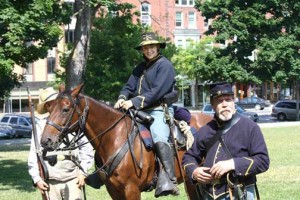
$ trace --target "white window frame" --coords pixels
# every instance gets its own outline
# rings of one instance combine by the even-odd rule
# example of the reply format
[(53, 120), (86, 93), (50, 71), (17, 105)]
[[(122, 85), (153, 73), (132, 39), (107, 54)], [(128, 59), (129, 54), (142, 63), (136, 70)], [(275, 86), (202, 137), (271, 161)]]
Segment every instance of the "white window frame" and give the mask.
[[(152, 26), (151, 25), (151, 5), (147, 2), (143, 2), (141, 5), (141, 21), (142, 25)], [(145, 10), (146, 9), (148, 10)]]
[(207, 30), (208, 30), (208, 29), (212, 22), (212, 19), (208, 19), (207, 23), (206, 21), (205, 23), (205, 16), (204, 18), (204, 29)]
[[(194, 12), (188, 12), (188, 24), (189, 28), (192, 28), (190, 29), (194, 28), (198, 27), (195, 25), (197, 24), (196, 19), (196, 13)], [(191, 16), (192, 13), (193, 16)]]
[(181, 39), (177, 39), (176, 44), (177, 47), (179, 47), (183, 48), (184, 47), (183, 40)]
[(50, 49), (52, 50), (48, 50), (47, 61), (47, 74), (54, 74), (56, 67), (56, 49), (54, 48)]
[(26, 63), (26, 68), (24, 70), (24, 74), (27, 75), (32, 75), (33, 73), (33, 63)]
[(175, 0), (176, 7), (177, 6), (187, 6), (191, 7), (195, 5), (195, 0)]
[(56, 65), (56, 58), (54, 57), (47, 57), (47, 74), (53, 74), (55, 73)]
[(73, 29), (65, 29), (65, 41), (66, 45), (68, 43), (73, 43), (74, 42), (74, 38), (75, 34), (74, 36), (75, 30)]
[[(180, 11), (176, 12), (176, 14), (175, 19), (176, 19), (175, 23), (175, 27), (178, 28), (182, 28), (183, 26), (183, 12), (178, 12)], [(180, 14), (180, 20), (178, 17), (179, 15), (177, 14)], [(180, 23), (180, 25), (177, 24)]]

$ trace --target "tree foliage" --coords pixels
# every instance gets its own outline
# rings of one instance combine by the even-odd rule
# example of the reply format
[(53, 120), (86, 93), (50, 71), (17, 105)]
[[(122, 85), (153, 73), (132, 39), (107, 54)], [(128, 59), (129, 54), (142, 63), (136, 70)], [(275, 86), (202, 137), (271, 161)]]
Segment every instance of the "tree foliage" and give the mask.
[[(234, 79), (243, 82), (253, 82), (260, 83), (263, 81), (287, 82), (291, 77), (299, 77), (299, 53), (300, 31), (299, 27), (300, 21), (300, 2), (294, 0), (290, 1), (286, 0), (256, 1), (245, 1), (247, 0), (237, 1), (233, 0), (221, 1), (197, 1), (196, 6), (207, 19), (214, 19), (206, 34), (209, 35), (216, 35), (215, 42), (224, 43), (228, 39), (230, 44), (225, 48), (214, 49), (214, 54), (207, 57), (206, 64), (221, 78), (225, 79), (231, 73), (227, 73), (217, 67), (222, 65), (229, 68), (231, 72), (235, 75)], [(256, 60), (250, 60), (249, 56), (253, 55), (255, 51)]]
[(56, 45), (61, 34), (60, 25), (69, 22), (70, 18), (69, 8), (59, 0), (28, 0), (24, 1), (6, 0), (2, 0), (0, 6), (1, 13), (0, 14), (0, 68), (1, 72), (0, 87), (0, 99), (8, 95), (14, 86), (19, 86), (22, 81), (24, 81), (22, 75), (18, 75), (13, 72), (14, 65), (18, 65), (26, 69), (27, 64), (47, 56), (47, 51)]
[(109, 101), (116, 100), (120, 90), (123, 85), (127, 80), (133, 68), (141, 59), (141, 57), (138, 51), (134, 49), (139, 43), (142, 30), (140, 25), (136, 25), (132, 23), (132, 15), (131, 13), (132, 5), (128, 4), (114, 4), (108, 8), (110, 12), (101, 12), (101, 16), (95, 18), (91, 32), (90, 47), (90, 51), (84, 80), (85, 84), (85, 92), (90, 95), (98, 99)]
[[(133, 4), (110, 4), (108, 7), (109, 12), (101, 12), (102, 15), (95, 18), (91, 34), (90, 49), (86, 71), (84, 80), (85, 84), (85, 93), (97, 99), (107, 101), (115, 101), (117, 98), (122, 87), (127, 81), (135, 66), (144, 59), (141, 52), (140, 52), (135, 49), (141, 41), (141, 34), (145, 31), (150, 31), (148, 28), (142, 27), (140, 23), (134, 24), (132, 21), (133, 16), (140, 14), (138, 13), (132, 13)], [(166, 57), (170, 59), (176, 51), (176, 47), (172, 44), (168, 44), (166, 49), (162, 50), (162, 52)], [(165, 40), (164, 38), (160, 38), (160, 40)]]
[(207, 77), (203, 77), (207, 74), (205, 73), (197, 74), (200, 69), (201, 72), (200, 68), (204, 68), (208, 67), (204, 61), (207, 55), (211, 50), (211, 48), (210, 44), (211, 44), (213, 40), (214, 39), (210, 37), (206, 37), (199, 42), (192, 42), (186, 49), (180, 48), (179, 49), (177, 53), (172, 57), (172, 62), (173, 62), (178, 74), (185, 76), (186, 76), (190, 79), (195, 79), (197, 78), (203, 81), (207, 79)]

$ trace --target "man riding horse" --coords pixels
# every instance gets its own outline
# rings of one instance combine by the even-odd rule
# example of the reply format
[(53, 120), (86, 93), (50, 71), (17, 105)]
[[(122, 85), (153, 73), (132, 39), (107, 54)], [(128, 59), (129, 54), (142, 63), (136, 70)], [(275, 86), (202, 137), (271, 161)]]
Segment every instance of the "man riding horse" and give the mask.
[(119, 109), (120, 108), (127, 110), (132, 108), (146, 112), (152, 116), (154, 120), (150, 127), (150, 131), (153, 139), (155, 151), (160, 161), (172, 184), (168, 191), (161, 191), (162, 195), (172, 194), (173, 195), (179, 195), (179, 189), (177, 186), (177, 181), (174, 170), (174, 153), (170, 143), (173, 143), (170, 132), (170, 128), (166, 120), (166, 112), (172, 119), (174, 111), (171, 102), (164, 102), (163, 100), (166, 95), (173, 95), (175, 83), (175, 71), (171, 62), (160, 53), (160, 48), (165, 48), (167, 43), (158, 41), (157, 36), (152, 32), (142, 34), (142, 41), (136, 49), (142, 51), (144, 59), (145, 60), (134, 68), (132, 73), (127, 82), (122, 89), (117, 102), (114, 107)]

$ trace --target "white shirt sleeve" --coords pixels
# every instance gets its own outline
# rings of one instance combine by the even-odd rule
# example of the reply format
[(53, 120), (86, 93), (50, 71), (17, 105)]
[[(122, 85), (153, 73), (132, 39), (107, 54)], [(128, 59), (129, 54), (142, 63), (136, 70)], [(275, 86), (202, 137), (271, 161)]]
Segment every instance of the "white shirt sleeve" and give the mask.
[[(33, 134), (32, 133), (30, 149), (28, 160), (28, 171), (35, 185), (38, 181), (42, 180), (39, 169), (38, 164), (37, 155), (34, 138)], [(38, 140), (39, 143), (41, 136), (46, 120), (40, 120), (39, 123), (36, 124), (36, 128)]]
[[(79, 149), (79, 158), (80, 164), (84, 171), (85, 172), (80, 171), (80, 173), (85, 174), (88, 172), (88, 168), (89, 170), (92, 166), (94, 162), (94, 150), (92, 146), (86, 137), (85, 136), (78, 141)], [(80, 145), (85, 144), (82, 146)]]

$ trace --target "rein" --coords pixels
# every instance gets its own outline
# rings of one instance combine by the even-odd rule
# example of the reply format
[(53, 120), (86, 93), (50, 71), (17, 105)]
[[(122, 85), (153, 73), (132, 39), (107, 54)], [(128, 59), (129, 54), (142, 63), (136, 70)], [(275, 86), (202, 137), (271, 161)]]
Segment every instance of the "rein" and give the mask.
[[(85, 106), (82, 115), (80, 110), (78, 106), (79, 104), (79, 96), (74, 101), (70, 95), (66, 95), (68, 96), (64, 96), (61, 98), (66, 98), (71, 102), (73, 106), (71, 115), (69, 117), (67, 122), (65, 126), (61, 126), (57, 124), (52, 121), (47, 120), (46, 124), (54, 127), (61, 133), (58, 140), (66, 144), (66, 146), (74, 146), (70, 149), (74, 149), (80, 147), (78, 146), (76, 147), (75, 143), (84, 136), (82, 135), (84, 134), (79, 134), (84, 132), (85, 131), (85, 127), (86, 119), (89, 109), (88, 101), (87, 101), (85, 97), (84, 96), (85, 102)], [(77, 127), (79, 127), (77, 137), (73, 137), (75, 138), (70, 142), (66, 134), (73, 133)], [(72, 124), (71, 123), (72, 118), (75, 113), (77, 110), (78, 120)], [(56, 149), (59, 150), (70, 150), (66, 148), (62, 148), (64, 149)]]
[[(50, 125), (57, 129), (60, 133), (58, 142), (59, 140), (60, 144), (56, 147), (59, 147), (61, 143), (65, 143), (66, 147), (54, 149), (64, 151), (69, 150), (73, 150), (93, 141), (108, 132), (118, 124), (121, 120), (125, 118), (127, 112), (123, 112), (122, 116), (118, 119), (105, 130), (99, 133), (93, 138), (89, 140), (89, 141), (79, 145), (76, 145), (77, 141), (81, 139), (84, 135), (86, 121), (89, 109), (87, 98), (84, 95), (85, 105), (82, 115), (79, 107), (80, 103), (79, 94), (76, 99), (73, 99), (70, 94), (66, 94), (60, 98), (65, 98), (69, 100), (72, 104), (72, 111), (69, 117), (65, 126), (61, 126), (56, 123), (52, 121), (47, 120), (46, 124)], [(142, 169), (142, 157), (140, 162), (137, 161), (133, 151), (133, 146), (134, 140), (138, 134), (136, 131), (133, 131), (134, 127), (134, 118), (130, 112), (130, 114), (133, 120), (131, 125), (130, 132), (127, 139), (122, 146), (115, 151), (108, 159), (106, 163), (100, 168), (97, 170), (105, 173), (106, 175), (110, 175), (115, 168), (116, 168), (123, 158), (128, 150), (129, 150), (135, 162), (139, 169)], [(68, 134), (73, 134), (76, 128), (78, 132), (73, 139), (69, 142)], [(76, 110), (78, 116), (78, 120), (71, 125), (71, 121), (75, 113)]]
[[(119, 123), (126, 115), (126, 113), (123, 113), (123, 115), (104, 131), (99, 133), (93, 138), (86, 142), (80, 145), (76, 145), (76, 142), (81, 139), (84, 135), (85, 127), (86, 120), (89, 109), (89, 105), (87, 100), (85, 96), (84, 95), (85, 102), (85, 106), (82, 115), (80, 110), (79, 107), (80, 103), (79, 96), (74, 101), (72, 98), (69, 94), (65, 94), (68, 95), (61, 98), (66, 98), (71, 102), (73, 106), (72, 108), (72, 112), (68, 119), (68, 120), (65, 126), (61, 126), (51, 121), (47, 120), (46, 124), (47, 124), (56, 128), (61, 133), (59, 137), (59, 141), (63, 141), (58, 145), (59, 147), (62, 142), (66, 144), (66, 147), (62, 148), (58, 148), (55, 150), (60, 150), (64, 151), (69, 150), (73, 150), (93, 141), (99, 137), (103, 135), (109, 131)], [(73, 141), (68, 141), (67, 134), (72, 134), (79, 125), (79, 127), (77, 137), (72, 140)], [(71, 125), (71, 121), (75, 113), (76, 110), (78, 115), (78, 120)]]

